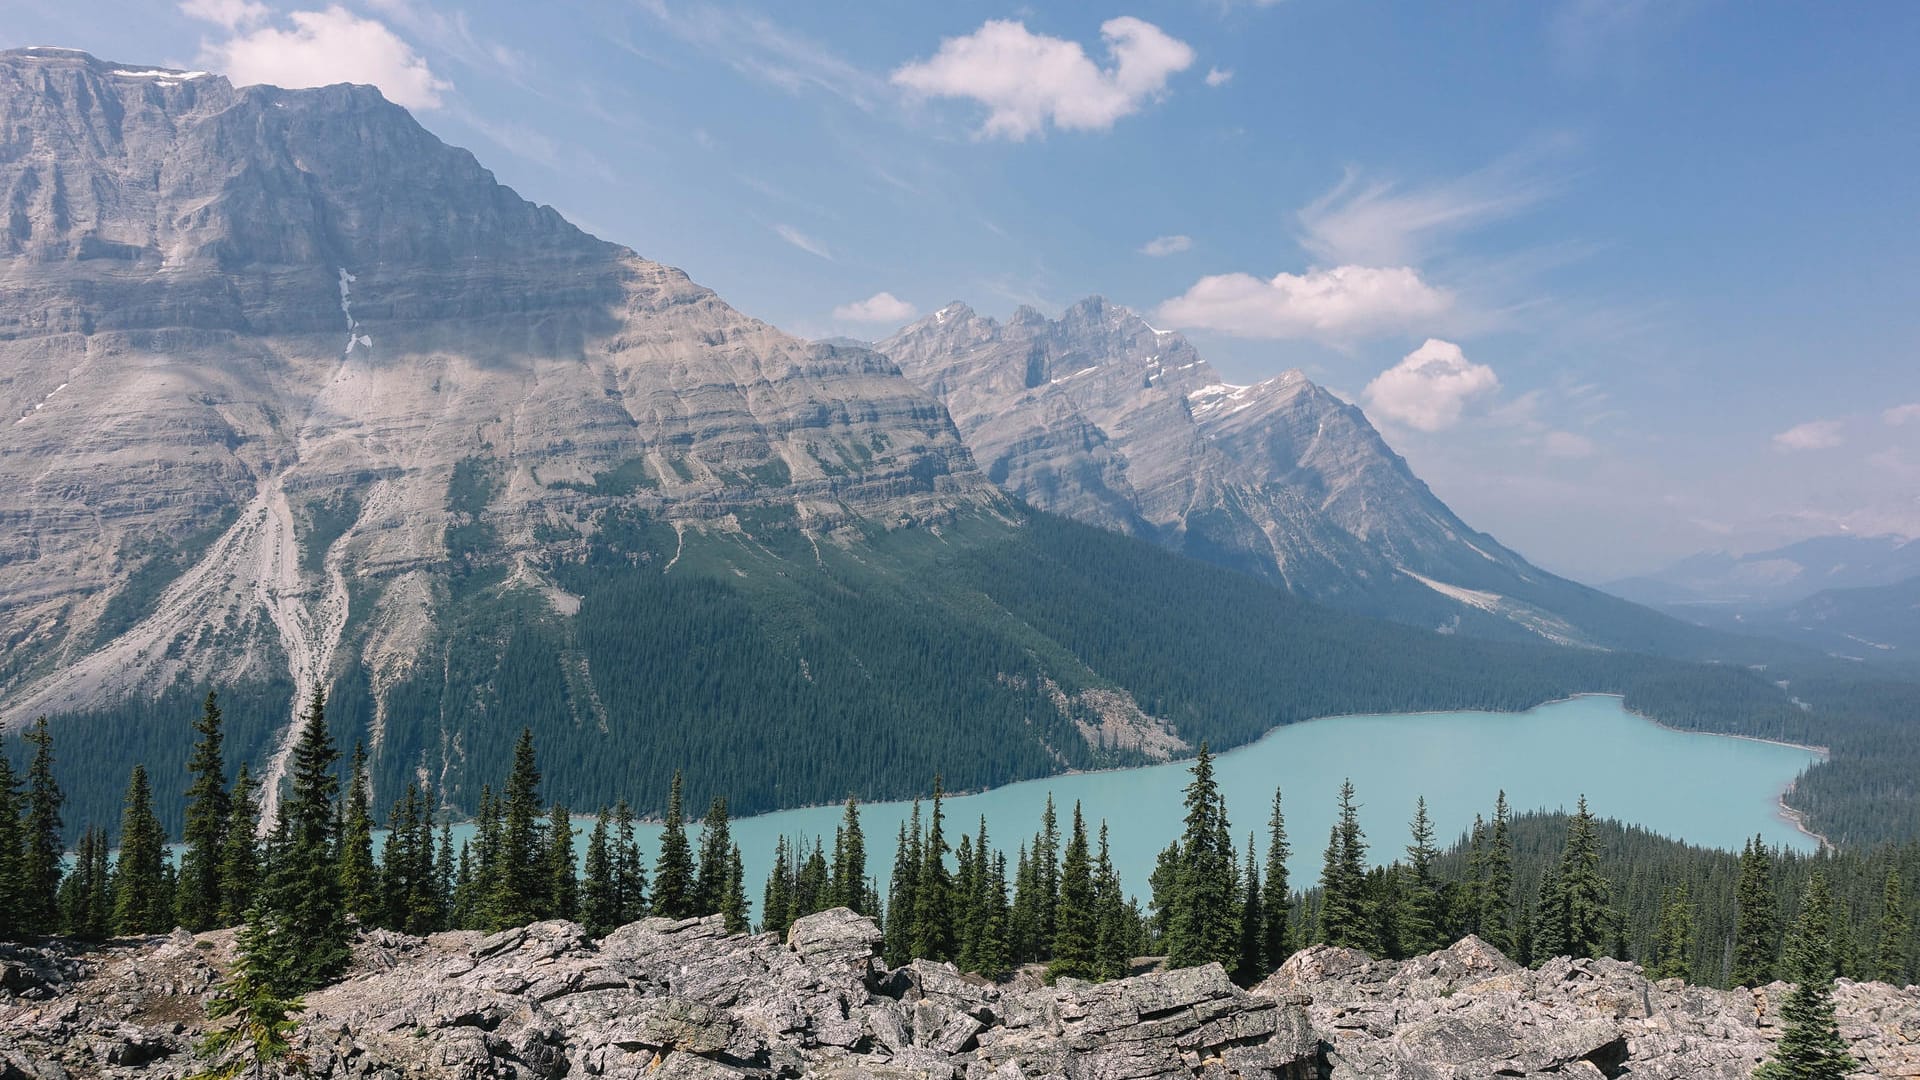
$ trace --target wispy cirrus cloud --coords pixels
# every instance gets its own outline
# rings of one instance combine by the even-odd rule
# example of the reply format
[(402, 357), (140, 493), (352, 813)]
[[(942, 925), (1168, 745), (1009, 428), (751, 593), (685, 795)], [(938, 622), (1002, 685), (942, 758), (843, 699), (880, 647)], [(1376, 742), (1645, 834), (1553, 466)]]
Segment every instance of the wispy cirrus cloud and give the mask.
[[(827, 45), (753, 12), (702, 4), (669, 6), (661, 0), (638, 0), (638, 6), (651, 15), (657, 25), (679, 40), (724, 63), (741, 76), (766, 83), (791, 94), (822, 93), (872, 112), (891, 95), (885, 80), (844, 59)], [(646, 55), (643, 50), (627, 44), (628, 50)]]
[(826, 260), (833, 261), (833, 256), (824, 244), (788, 224), (780, 223), (772, 226), (774, 232), (782, 239), (792, 246)]
[(1299, 211), (1302, 247), (1316, 257), (1329, 262), (1374, 265), (1416, 264), (1426, 258), (1443, 238), (1519, 214), (1550, 196), (1560, 186), (1537, 166), (1537, 154), (1520, 154), (1459, 177), (1411, 186), (1365, 176), (1350, 168), (1339, 183)]
[(1079, 43), (1032, 32), (1019, 20), (989, 20), (972, 34), (945, 39), (933, 57), (901, 66), (891, 76), (892, 83), (920, 96), (968, 99), (985, 106), (989, 112), (977, 136), (1021, 141), (1053, 129), (1081, 131), (1105, 131), (1164, 92), (1169, 78), (1194, 63), (1194, 49), (1144, 20), (1125, 15), (1102, 23), (1101, 34), (1109, 54), (1109, 66), (1096, 65)]

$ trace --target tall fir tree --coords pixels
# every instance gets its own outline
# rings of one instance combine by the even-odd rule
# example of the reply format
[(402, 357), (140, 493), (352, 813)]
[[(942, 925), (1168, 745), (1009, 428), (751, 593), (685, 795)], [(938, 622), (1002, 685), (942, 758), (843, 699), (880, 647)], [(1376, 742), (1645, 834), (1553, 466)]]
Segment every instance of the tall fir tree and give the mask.
[(11, 763), (5, 753), (0, 752), (0, 940), (13, 940), (24, 932), (24, 875), (22, 806), (24, 801)]
[[(380, 884), (380, 872), (375, 863), (373, 849), (374, 822), (371, 806), (371, 791), (364, 745), (356, 742), (352, 753), (348, 781), (343, 800), (341, 833), (338, 849), (338, 871), (343, 905), (348, 915), (367, 926), (387, 922), (383, 908)], [(396, 802), (390, 842), (396, 846), (404, 841), (401, 822), (397, 821), (399, 806)], [(404, 929), (404, 922), (395, 920), (391, 925)], [(388, 869), (397, 872), (401, 867), (396, 863)]]
[(761, 913), (763, 932), (773, 932), (784, 938), (794, 919), (792, 908), (792, 890), (795, 876), (790, 857), (788, 840), (784, 835), (776, 838), (774, 861), (763, 890)]
[(1415, 816), (1410, 825), (1410, 842), (1406, 849), (1405, 871), (1401, 876), (1401, 893), (1398, 908), (1397, 936), (1400, 951), (1407, 955), (1424, 955), (1447, 946), (1445, 898), (1434, 868), (1439, 853), (1434, 841), (1434, 832), (1423, 795), (1417, 799)]
[(1080, 804), (1076, 801), (1068, 840), (1062, 861), (1060, 895), (1055, 918), (1055, 933), (1047, 973), (1050, 980), (1065, 977), (1089, 979), (1096, 977), (1097, 918), (1089, 843)]
[(1265, 941), (1265, 905), (1257, 863), (1254, 835), (1249, 831), (1242, 898), (1241, 933), (1238, 961), (1231, 975), (1243, 986), (1253, 985), (1269, 973)]
[(1876, 929), (1876, 945), (1872, 978), (1897, 986), (1905, 985), (1908, 968), (1908, 953), (1912, 939), (1912, 924), (1903, 895), (1902, 882), (1897, 868), (1889, 868), (1883, 882), (1881, 909)]
[(1755, 1080), (1840, 1080), (1853, 1072), (1857, 1065), (1838, 1029), (1832, 999), (1836, 962), (1832, 937), (1834, 903), (1825, 875), (1816, 869), (1809, 879), (1799, 917), (1787, 947), (1785, 965), (1795, 984), (1780, 1007), (1784, 1030), (1771, 1059), (1754, 1073)]
[(1761, 837), (1757, 836), (1747, 842), (1741, 855), (1736, 895), (1736, 922), (1731, 981), (1738, 986), (1758, 987), (1773, 981), (1779, 952), (1779, 922), (1778, 903), (1774, 891), (1772, 858)]
[(1036, 835), (1029, 853), (1031, 880), (1029, 960), (1048, 959), (1055, 934), (1055, 921), (1060, 889), (1060, 834), (1056, 806), (1050, 792), (1044, 806), (1040, 831)]
[(1006, 860), (1003, 853), (995, 852), (989, 872), (985, 876), (983, 905), (976, 947), (976, 970), (990, 978), (1000, 979), (1011, 969), (1010, 936), (1010, 912)]
[(799, 866), (794, 885), (792, 909), (795, 918), (818, 912), (829, 906), (830, 872), (821, 840), (816, 836), (813, 849)]
[(53, 740), (44, 715), (31, 725), (23, 737), (35, 748), (27, 776), (22, 844), (18, 876), (20, 892), (16, 920), (21, 929), (33, 933), (51, 933), (59, 924), (56, 903), (64, 856), (60, 808), (66, 800), (55, 778)]
[(1516, 949), (1513, 900), (1514, 882), (1514, 849), (1512, 833), (1512, 815), (1504, 791), (1498, 793), (1483, 865), (1483, 877), (1479, 898), (1478, 934), (1503, 954), (1512, 955)]
[(1694, 940), (1693, 910), (1685, 884), (1664, 891), (1655, 936), (1654, 963), (1648, 968), (1648, 976), (1654, 979), (1687, 978), (1690, 972)]
[(1550, 958), (1569, 954), (1567, 893), (1561, 881), (1559, 864), (1551, 862), (1543, 870), (1530, 924), (1528, 957), (1531, 964), (1536, 967)]
[(953, 877), (954, 947), (953, 963), (963, 971), (976, 970), (976, 960), (979, 871), (976, 865), (972, 836), (962, 832), (955, 850), (955, 869)]
[(252, 778), (247, 765), (242, 762), (228, 798), (228, 819), (224, 829), (219, 855), (219, 876), (220, 902), (218, 923), (230, 926), (240, 924), (254, 904), (260, 883), (259, 849), (258, 845), (259, 815)]
[(1366, 849), (1364, 833), (1358, 823), (1353, 784), (1348, 780), (1341, 786), (1337, 819), (1331, 829), (1322, 867), (1318, 939), (1326, 944), (1368, 950), (1376, 948), (1371, 932), (1373, 920), (1366, 879)]
[(943, 781), (936, 775), (926, 836), (921, 845), (921, 861), (914, 893), (912, 949), (915, 957), (938, 961), (951, 960), (953, 951), (952, 884), (946, 864), (948, 848), (944, 835)]
[(223, 901), (221, 875), (222, 848), (231, 815), (223, 751), (223, 722), (215, 693), (209, 692), (193, 727), (198, 737), (186, 766), (191, 779), (187, 789), (183, 837), (185, 848), (181, 861), (180, 880), (176, 906), (180, 924), (190, 931), (204, 931), (221, 924)]
[(617, 916), (614, 858), (611, 836), (612, 814), (604, 805), (599, 812), (587, 842), (580, 885), (580, 920), (591, 937), (602, 937), (614, 928)]
[(746, 892), (744, 865), (739, 844), (733, 844), (729, 850), (726, 873), (718, 913), (722, 916), (724, 925), (728, 934), (743, 934), (750, 931), (749, 906)]
[(551, 809), (546, 830), (547, 846), (543, 859), (544, 875), (549, 885), (544, 913), (545, 917), (572, 920), (579, 915), (579, 885), (574, 845), (574, 832), (567, 806), (556, 802)]
[(1292, 937), (1290, 925), (1291, 893), (1287, 865), (1291, 855), (1282, 806), (1282, 791), (1276, 786), (1268, 828), (1268, 842), (1265, 870), (1263, 959), (1267, 967), (1276, 968), (1292, 953)]
[(172, 928), (172, 910), (165, 889), (166, 836), (153, 807), (151, 787), (144, 765), (133, 766), (123, 806), (119, 853), (114, 872), (114, 921), (117, 931), (128, 934), (160, 934)]
[(832, 871), (831, 902), (833, 906), (843, 906), (862, 914), (871, 914), (872, 904), (866, 889), (866, 851), (857, 800), (850, 794), (846, 801), (841, 825), (836, 830)]
[(684, 919), (696, 914), (693, 856), (685, 833), (683, 800), (683, 781), (680, 772), (676, 769), (670, 788), (668, 809), (660, 841), (660, 849), (653, 879), (653, 913), (671, 919)]
[(497, 854), (492, 867), (486, 914), (487, 928), (496, 931), (532, 922), (544, 916), (551, 894), (542, 824), (541, 782), (531, 729), (523, 728), (515, 748), (512, 767), (500, 801), (500, 822)]
[(104, 830), (90, 825), (82, 834), (72, 869), (63, 881), (63, 922), (69, 935), (82, 940), (102, 941), (112, 933), (115, 902), (109, 859), (109, 844)]
[(1235, 966), (1239, 949), (1239, 903), (1234, 854), (1224, 808), (1214, 776), (1209, 746), (1201, 743), (1185, 793), (1184, 829), (1179, 844), (1171, 898), (1155, 904), (1168, 910), (1166, 944), (1169, 965), (1182, 968), (1217, 961), (1230, 970)]
[(1564, 897), (1565, 943), (1569, 954), (1578, 957), (1596, 957), (1608, 955), (1614, 920), (1609, 884), (1600, 871), (1600, 851), (1593, 818), (1583, 794), (1579, 799), (1577, 811), (1570, 822), (1567, 840), (1561, 861), (1558, 885)]
[(340, 783), (335, 771), (340, 755), (326, 724), (324, 692), (316, 687), (309, 699), (291, 758), (289, 790), (281, 806), (261, 908), (275, 931), (261, 936), (263, 972), (276, 992), (290, 996), (324, 984), (346, 966), (348, 932), (336, 862), (335, 805)]
[(626, 799), (620, 799), (614, 809), (613, 857), (616, 927), (644, 918), (648, 911), (647, 879), (644, 862), (636, 836), (634, 814)]
[(1111, 859), (1107, 822), (1102, 820), (1093, 872), (1096, 927), (1094, 978), (1102, 981), (1124, 978), (1130, 973), (1137, 919), (1125, 900), (1121, 884)]
[(714, 797), (703, 821), (698, 849), (698, 862), (693, 890), (695, 914), (704, 915), (719, 913), (724, 903), (729, 869), (729, 855), (732, 845), (727, 804), (725, 797)]
[(921, 811), (919, 799), (913, 801), (908, 821), (901, 824), (898, 835), (884, 927), (884, 951), (888, 967), (903, 966), (914, 958), (914, 916), (918, 881), (921, 867)]

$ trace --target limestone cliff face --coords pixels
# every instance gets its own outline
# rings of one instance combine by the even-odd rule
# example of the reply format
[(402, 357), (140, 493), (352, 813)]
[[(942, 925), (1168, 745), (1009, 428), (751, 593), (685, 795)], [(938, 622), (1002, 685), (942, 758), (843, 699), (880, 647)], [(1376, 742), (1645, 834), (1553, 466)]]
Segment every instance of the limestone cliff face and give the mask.
[(1459, 519), (1382, 439), (1360, 412), (1292, 370), (1249, 387), (1226, 384), (1182, 335), (1153, 328), (1135, 314), (1095, 297), (1076, 304), (1055, 321), (1024, 307), (1003, 324), (955, 303), (877, 344), (910, 377), (947, 405), (979, 464), (997, 484), (1031, 504), (1274, 580), (1290, 590), (1361, 612), (1454, 628), (1539, 637), (1569, 644), (1612, 644), (1610, 633), (1586, 619), (1593, 593), (1544, 572)]
[(302, 690), (325, 683), (349, 620), (358, 628), (376, 693), (431, 628), (447, 565), (471, 554), (448, 528), (466, 528), (535, 589), (560, 536), (591, 534), (601, 510), (618, 505), (690, 528), (732, 529), (738, 513), (773, 503), (792, 510), (803, 528), (888, 527), (997, 503), (942, 408), (874, 351), (809, 344), (741, 314), (681, 272), (592, 237), (500, 185), (468, 152), (445, 145), (371, 87), (236, 88), (220, 77), (104, 62), (79, 52), (27, 48), (0, 54), (0, 636), (12, 657), (0, 670), (8, 722), (188, 676), (229, 680), (285, 671)]

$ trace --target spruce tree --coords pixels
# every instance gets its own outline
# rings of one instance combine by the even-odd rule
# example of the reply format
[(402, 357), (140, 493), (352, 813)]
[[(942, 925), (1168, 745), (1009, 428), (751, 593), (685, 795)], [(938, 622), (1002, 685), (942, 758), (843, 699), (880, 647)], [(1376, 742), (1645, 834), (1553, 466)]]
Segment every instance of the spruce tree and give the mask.
[(1319, 940), (1330, 945), (1368, 950), (1378, 947), (1371, 937), (1372, 914), (1365, 871), (1366, 849), (1364, 834), (1358, 823), (1353, 784), (1347, 779), (1340, 789), (1338, 818), (1330, 830), (1329, 842), (1324, 855), (1320, 884), (1322, 895), (1319, 916)]
[(301, 999), (280, 989), (276, 958), (286, 955), (292, 946), (276, 937), (289, 932), (264, 911), (253, 911), (236, 938), (236, 960), (209, 1000), (205, 1012), (213, 1026), (200, 1044), (201, 1055), (215, 1063), (213, 1068), (192, 1080), (236, 1080), (244, 1075), (259, 1078), (282, 1075), (280, 1064), (292, 1055), (291, 1036), (303, 1007)]
[(1489, 867), (1489, 830), (1482, 816), (1476, 813), (1467, 838), (1466, 872), (1463, 879), (1455, 885), (1453, 893), (1456, 904), (1452, 921), (1454, 931), (1460, 938), (1470, 934), (1481, 935), (1483, 927), (1483, 911), (1487, 889), (1485, 880)]
[(723, 918), (723, 923), (728, 934), (742, 934), (750, 932), (749, 908), (745, 887), (743, 859), (738, 845), (734, 844), (730, 849), (727, 861), (727, 869), (718, 912)]
[(1264, 967), (1277, 968), (1292, 953), (1290, 921), (1291, 894), (1287, 866), (1291, 853), (1284, 822), (1281, 790), (1276, 786), (1273, 798), (1266, 859), (1263, 925), (1264, 932), (1263, 953)]
[(691, 851), (685, 834), (683, 810), (683, 782), (680, 772), (676, 769), (670, 788), (668, 808), (660, 843), (660, 849), (653, 878), (653, 914), (672, 919), (685, 919), (695, 914), (694, 871)]
[(793, 921), (791, 898), (794, 874), (789, 855), (789, 845), (786, 836), (776, 837), (774, 861), (763, 890), (762, 907), (762, 931), (776, 933), (784, 938)]
[(220, 896), (219, 925), (230, 926), (241, 923), (254, 903), (259, 886), (260, 871), (257, 835), (259, 822), (252, 778), (246, 764), (242, 762), (228, 798), (228, 819), (223, 830), (218, 867)]
[(945, 860), (948, 850), (943, 831), (943, 790), (941, 778), (936, 775), (927, 832), (921, 846), (921, 862), (915, 887), (914, 905), (911, 917), (913, 926), (912, 948), (914, 957), (938, 961), (951, 960), (953, 945), (952, 884)]
[(153, 808), (150, 784), (144, 766), (136, 764), (132, 770), (123, 806), (119, 855), (114, 872), (114, 923), (119, 932), (129, 934), (162, 933), (172, 928), (163, 881), (166, 839)]
[(1060, 894), (1055, 920), (1055, 931), (1047, 973), (1050, 980), (1065, 977), (1092, 979), (1096, 974), (1097, 917), (1094, 905), (1094, 889), (1088, 840), (1080, 804), (1075, 802), (1072, 825), (1062, 864)]
[(1528, 956), (1531, 964), (1536, 967), (1554, 957), (1569, 954), (1567, 893), (1560, 879), (1560, 866), (1550, 862), (1543, 871), (1530, 925)]
[(795, 918), (818, 912), (829, 906), (830, 873), (821, 841), (816, 836), (813, 850), (798, 868), (793, 891), (792, 911)]
[(1772, 879), (1772, 859), (1761, 837), (1757, 836), (1747, 842), (1742, 852), (1736, 896), (1736, 924), (1731, 982), (1737, 986), (1758, 987), (1773, 981), (1779, 946), (1779, 914)]
[(1441, 884), (1435, 875), (1434, 864), (1439, 854), (1434, 842), (1433, 828), (1423, 796), (1417, 799), (1415, 816), (1410, 825), (1411, 842), (1406, 849), (1407, 861), (1402, 879), (1397, 928), (1399, 948), (1407, 955), (1423, 955), (1446, 947), (1445, 904)]
[(1881, 911), (1878, 922), (1873, 978), (1896, 986), (1904, 985), (1908, 967), (1907, 952), (1911, 938), (1911, 923), (1902, 892), (1902, 883), (1897, 868), (1889, 868), (1883, 883)]
[(1809, 879), (1800, 916), (1786, 951), (1785, 964), (1795, 983), (1782, 1005), (1783, 1033), (1772, 1058), (1754, 1074), (1755, 1080), (1842, 1080), (1858, 1066), (1839, 1033), (1831, 997), (1836, 963), (1832, 940), (1833, 900), (1824, 874), (1816, 870)]
[(281, 807), (262, 906), (275, 931), (261, 936), (263, 970), (274, 992), (290, 996), (323, 984), (343, 969), (348, 959), (348, 932), (336, 863), (335, 802), (340, 784), (335, 768), (340, 756), (326, 725), (324, 692), (316, 688), (310, 697), (291, 758), (288, 795)]
[(182, 857), (177, 907), (181, 925), (192, 931), (203, 931), (221, 924), (223, 897), (221, 877), (222, 846), (231, 815), (224, 764), (222, 718), (215, 693), (209, 692), (193, 728), (199, 737), (186, 766), (192, 779), (187, 789), (183, 838), (186, 847)]
[(602, 805), (588, 839), (580, 888), (580, 918), (589, 935), (596, 938), (602, 937), (616, 927), (614, 920), (618, 917), (613, 851), (610, 836), (612, 817), (610, 810)]
[(1490, 945), (1510, 956), (1515, 950), (1513, 897), (1514, 885), (1514, 852), (1512, 834), (1512, 815), (1503, 789), (1498, 794), (1487, 848), (1483, 863), (1483, 877), (1479, 899), (1478, 932)]
[(1654, 962), (1647, 971), (1651, 979), (1688, 978), (1694, 942), (1692, 909), (1687, 888), (1684, 884), (1670, 890), (1663, 890), (1662, 904), (1656, 932)]
[(1185, 824), (1179, 847), (1167, 922), (1166, 945), (1169, 966), (1182, 967), (1218, 962), (1232, 970), (1239, 950), (1239, 899), (1234, 855), (1222, 802), (1213, 775), (1211, 754), (1206, 743), (1201, 743), (1185, 794)]
[(647, 879), (642, 855), (636, 838), (634, 816), (630, 806), (624, 798), (616, 803), (614, 812), (613, 857), (616, 926), (622, 926), (644, 917), (648, 913)]
[(63, 892), (68, 893), (63, 905), (63, 919), (67, 934), (82, 940), (102, 941), (112, 933), (115, 900), (109, 863), (109, 845), (105, 831), (91, 825), (83, 833), (71, 871), (63, 882)]
[(14, 940), (23, 933), (24, 897), (24, 834), (22, 818), (23, 799), (12, 765), (4, 752), (0, 752), (0, 940)]
[(1060, 879), (1060, 837), (1056, 807), (1050, 792), (1044, 806), (1040, 831), (1036, 835), (1029, 854), (1032, 883), (1030, 940), (1028, 944), (1031, 951), (1026, 959), (1035, 960), (1048, 958), (1055, 933), (1055, 912), (1059, 901)]
[[(343, 905), (346, 913), (367, 927), (384, 921), (379, 871), (376, 867), (373, 852), (373, 818), (370, 804), (371, 794), (364, 745), (356, 742), (352, 755), (348, 784), (344, 795), (342, 825), (338, 853), (338, 871)], [(396, 802), (390, 824), (389, 846), (397, 846), (403, 839), (398, 813), (401, 806)], [(404, 929), (403, 916), (389, 924)], [(401, 868), (396, 864), (387, 868), (397, 876)]]
[(456, 863), (455, 851), (453, 847), (450, 822), (442, 819), (434, 864), (433, 889), (437, 914), (437, 928), (442, 929), (450, 928), (455, 895)]
[(846, 907), (860, 914), (870, 914), (871, 903), (866, 890), (866, 853), (857, 800), (850, 794), (846, 800), (842, 823), (837, 829), (832, 870), (831, 905)]
[(727, 803), (724, 797), (714, 797), (702, 825), (698, 850), (698, 863), (693, 890), (694, 913), (700, 915), (719, 913), (724, 903), (729, 869), (729, 854), (732, 844)]
[(1559, 872), (1559, 887), (1564, 896), (1565, 942), (1569, 954), (1578, 957), (1599, 957), (1607, 954), (1614, 915), (1611, 908), (1609, 884), (1599, 871), (1600, 854), (1594, 821), (1583, 794), (1579, 799), (1577, 811), (1571, 821)]
[(899, 829), (883, 932), (885, 961), (889, 967), (900, 967), (913, 960), (914, 934), (914, 915), (921, 859), (920, 848), (921, 817), (918, 797), (912, 803), (909, 821), (902, 823)]
[(1130, 972), (1135, 934), (1134, 915), (1125, 902), (1121, 885), (1111, 859), (1107, 823), (1102, 820), (1093, 874), (1096, 917), (1096, 936), (1094, 962), (1094, 978), (1101, 981), (1125, 978)]
[(1248, 833), (1245, 881), (1242, 893), (1241, 935), (1238, 960), (1232, 974), (1235, 980), (1244, 986), (1251, 986), (1269, 973), (1265, 945), (1265, 906), (1257, 864), (1254, 834)]
[(487, 928), (496, 931), (533, 922), (545, 915), (551, 895), (541, 817), (540, 778), (531, 729), (524, 727), (515, 748), (513, 764), (500, 803), (499, 841), (486, 912)]
[(976, 966), (979, 973), (994, 979), (1002, 978), (1011, 968), (1010, 937), (1010, 912), (1006, 860), (1003, 853), (996, 852), (985, 882), (984, 902), (976, 951)]
[(974, 970), (976, 965), (975, 950), (977, 942), (977, 894), (979, 875), (975, 862), (972, 837), (963, 832), (955, 849), (955, 869), (953, 878), (954, 944), (953, 963), (963, 971)]
[(59, 924), (56, 904), (64, 854), (60, 808), (66, 800), (54, 777), (53, 743), (46, 719), (43, 715), (25, 732), (24, 739), (35, 748), (27, 776), (22, 846), (18, 872), (19, 898), (16, 920), (21, 930), (31, 933), (51, 933)]
[(566, 805), (555, 803), (550, 813), (547, 829), (547, 848), (543, 862), (549, 890), (545, 907), (545, 917), (572, 920), (579, 914), (579, 888), (573, 842), (573, 828)]

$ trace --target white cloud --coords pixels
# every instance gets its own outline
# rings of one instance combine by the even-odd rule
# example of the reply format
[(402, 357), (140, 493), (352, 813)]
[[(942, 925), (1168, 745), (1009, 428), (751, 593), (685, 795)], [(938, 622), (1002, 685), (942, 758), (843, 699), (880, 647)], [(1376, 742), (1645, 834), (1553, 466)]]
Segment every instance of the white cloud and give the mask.
[(1549, 432), (1543, 437), (1542, 448), (1548, 456), (1574, 459), (1592, 457), (1598, 449), (1592, 439), (1576, 433), (1555, 430)]
[(912, 304), (896, 297), (888, 291), (882, 291), (864, 300), (841, 305), (834, 309), (833, 315), (836, 320), (852, 322), (900, 324), (910, 320), (917, 315), (917, 308)]
[(1100, 27), (1112, 62), (1108, 68), (1097, 66), (1078, 43), (1031, 32), (1018, 20), (989, 20), (971, 35), (945, 39), (932, 59), (904, 65), (892, 73), (892, 82), (922, 96), (973, 99), (990, 110), (979, 136), (1021, 140), (1044, 132), (1049, 123), (1062, 130), (1106, 130), (1163, 92), (1169, 77), (1193, 64), (1194, 49), (1143, 20), (1128, 16), (1109, 20)]
[(1453, 306), (1453, 294), (1426, 283), (1414, 269), (1407, 267), (1343, 266), (1300, 274), (1282, 273), (1267, 281), (1242, 272), (1204, 277), (1181, 296), (1160, 304), (1157, 317), (1172, 325), (1215, 331), (1246, 338), (1343, 340), (1409, 330), (1414, 324), (1438, 318)]
[(1816, 420), (1797, 425), (1773, 436), (1772, 441), (1775, 447), (1783, 451), (1800, 451), (1830, 449), (1841, 445), (1846, 440), (1842, 422), (1830, 420)]
[[(434, 75), (424, 58), (380, 21), (359, 17), (337, 5), (321, 11), (290, 12), (291, 29), (263, 26), (216, 43), (203, 43), (199, 64), (227, 75), (238, 85), (263, 83), (290, 88), (315, 87), (345, 82), (375, 85), (392, 102), (409, 108), (428, 109), (438, 107), (450, 84)], [(212, 6), (221, 13), (229, 10), (216, 2)]]
[(1425, 432), (1436, 432), (1456, 425), (1469, 402), (1499, 390), (1499, 380), (1490, 367), (1468, 361), (1459, 345), (1437, 339), (1429, 339), (1397, 364), (1374, 378), (1362, 391), (1371, 413)]
[(1531, 155), (1510, 157), (1463, 177), (1419, 187), (1402, 188), (1388, 181), (1364, 180), (1357, 171), (1349, 170), (1340, 183), (1301, 210), (1298, 216), (1303, 228), (1302, 246), (1316, 257), (1330, 262), (1393, 265), (1417, 262), (1439, 237), (1512, 216), (1546, 197), (1554, 188), (1529, 162)]
[(1886, 424), (1893, 426), (1901, 426), (1909, 422), (1920, 422), (1920, 401), (1890, 408), (1883, 412), (1882, 417)]
[(231, 31), (263, 21), (271, 14), (266, 5), (255, 0), (185, 0), (178, 5), (181, 12), (191, 18), (216, 24)]
[(1192, 239), (1185, 235), (1169, 235), (1156, 238), (1148, 242), (1138, 249), (1139, 253), (1154, 257), (1161, 257), (1190, 250), (1192, 246)]
[(772, 229), (786, 242), (800, 249), (823, 259), (832, 260), (833, 257), (824, 245), (793, 227), (785, 224), (775, 224)]
[(1216, 67), (1210, 67), (1204, 78), (1206, 85), (1210, 87), (1219, 87), (1231, 81), (1235, 74), (1233, 70)]

